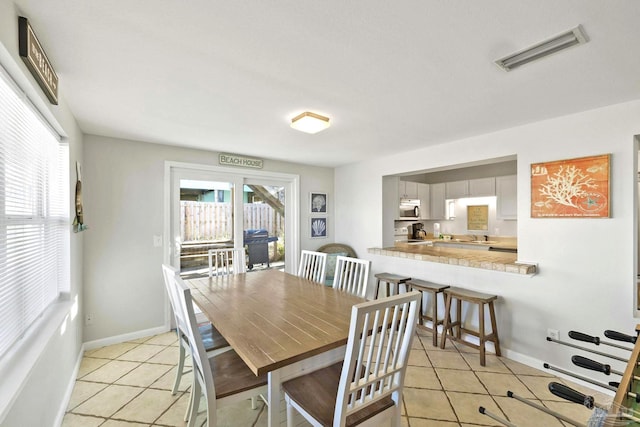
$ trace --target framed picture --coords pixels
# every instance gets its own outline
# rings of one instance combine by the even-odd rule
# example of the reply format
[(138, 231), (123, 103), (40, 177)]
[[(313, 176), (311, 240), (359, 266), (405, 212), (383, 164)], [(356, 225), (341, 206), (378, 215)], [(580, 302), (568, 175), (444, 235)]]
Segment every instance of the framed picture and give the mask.
[(313, 213), (327, 213), (327, 194), (318, 192), (310, 192), (310, 211)]
[(327, 238), (327, 217), (319, 217), (317, 218), (311, 218), (310, 221), (311, 238)]
[(533, 164), (531, 164), (531, 218), (537, 218), (581, 217), (586, 218), (610, 218), (610, 154), (594, 156)]

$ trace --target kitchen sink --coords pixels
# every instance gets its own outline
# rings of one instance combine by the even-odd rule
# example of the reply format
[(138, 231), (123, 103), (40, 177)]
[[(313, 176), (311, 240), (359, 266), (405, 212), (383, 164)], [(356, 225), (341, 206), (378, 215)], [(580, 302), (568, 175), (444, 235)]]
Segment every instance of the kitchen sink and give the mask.
[(490, 241), (479, 240), (475, 240), (470, 242), (470, 243), (474, 243), (487, 244), (494, 244), (498, 242), (494, 241)]
[(408, 245), (428, 245), (432, 246), (433, 244), (434, 243), (430, 240), (424, 240), (422, 241), (412, 242), (408, 242)]

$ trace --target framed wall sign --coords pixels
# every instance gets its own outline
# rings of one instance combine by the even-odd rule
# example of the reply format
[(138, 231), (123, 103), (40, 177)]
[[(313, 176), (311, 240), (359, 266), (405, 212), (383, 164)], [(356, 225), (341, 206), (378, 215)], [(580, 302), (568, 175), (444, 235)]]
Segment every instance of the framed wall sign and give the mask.
[(327, 194), (318, 192), (310, 192), (310, 212), (315, 213), (327, 213)]
[(310, 221), (311, 238), (327, 238), (327, 217), (320, 217), (318, 218), (311, 218)]
[(531, 218), (537, 218), (581, 217), (588, 218), (610, 218), (610, 154), (532, 164), (531, 169)]
[(489, 205), (468, 205), (467, 208), (467, 230), (482, 231), (488, 231), (488, 217)]

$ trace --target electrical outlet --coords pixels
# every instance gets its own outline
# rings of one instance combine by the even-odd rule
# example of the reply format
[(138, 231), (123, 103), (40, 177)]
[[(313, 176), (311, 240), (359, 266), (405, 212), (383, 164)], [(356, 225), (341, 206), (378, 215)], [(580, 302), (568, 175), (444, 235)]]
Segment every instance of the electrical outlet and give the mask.
[(559, 331), (554, 329), (547, 329), (547, 337), (554, 339), (559, 340)]
[(85, 325), (91, 325), (93, 322), (93, 315), (91, 314), (86, 314), (85, 319)]

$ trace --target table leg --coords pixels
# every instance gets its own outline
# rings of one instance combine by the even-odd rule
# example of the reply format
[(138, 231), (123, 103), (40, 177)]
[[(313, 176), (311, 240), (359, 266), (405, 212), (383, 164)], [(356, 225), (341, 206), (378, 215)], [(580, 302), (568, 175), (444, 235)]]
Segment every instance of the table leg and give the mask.
[(268, 373), (268, 396), (267, 400), (268, 408), (268, 427), (279, 427), (281, 423), (280, 418), (281, 385), (281, 379), (280, 370), (276, 370)]

